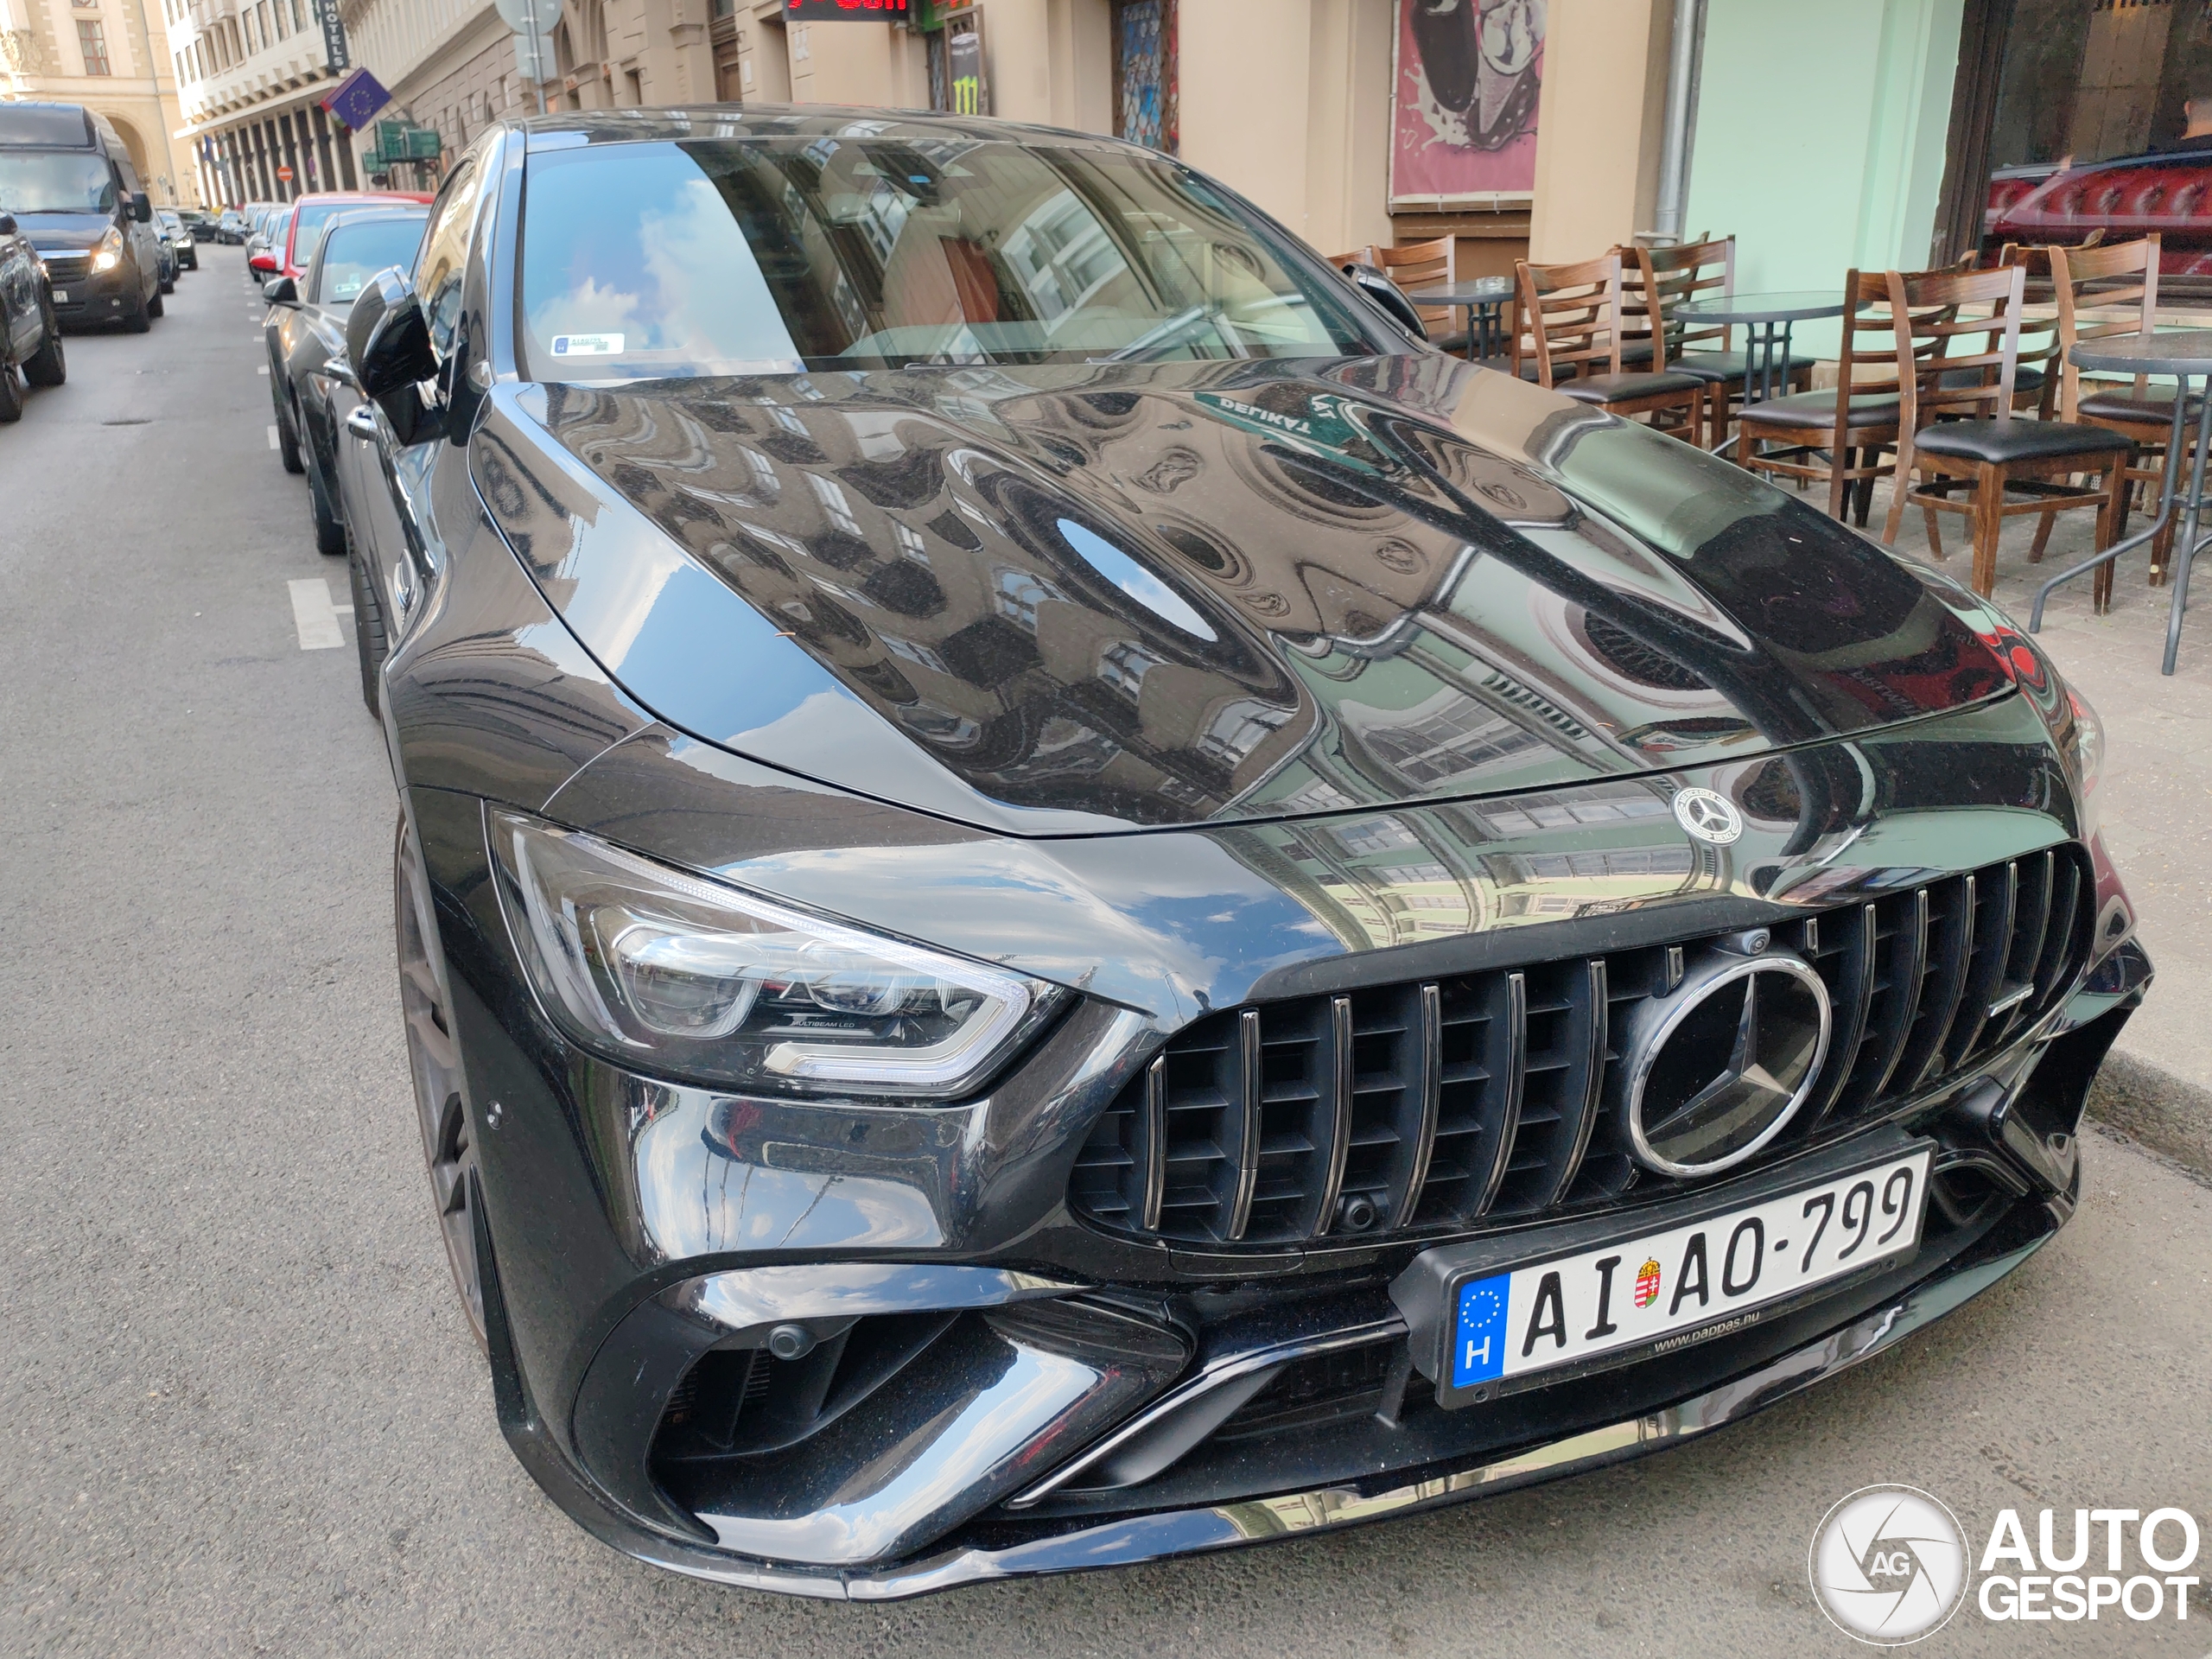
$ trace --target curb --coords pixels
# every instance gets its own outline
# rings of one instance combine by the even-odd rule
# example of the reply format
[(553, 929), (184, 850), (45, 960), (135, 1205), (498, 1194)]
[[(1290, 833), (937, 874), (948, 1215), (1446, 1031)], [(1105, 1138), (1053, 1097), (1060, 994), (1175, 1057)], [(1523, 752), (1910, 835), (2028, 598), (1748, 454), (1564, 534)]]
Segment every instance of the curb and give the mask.
[(2091, 1116), (2190, 1168), (2201, 1177), (2212, 1180), (2212, 1092), (2139, 1057), (2114, 1048), (2107, 1055), (2088, 1094), (2087, 1110)]

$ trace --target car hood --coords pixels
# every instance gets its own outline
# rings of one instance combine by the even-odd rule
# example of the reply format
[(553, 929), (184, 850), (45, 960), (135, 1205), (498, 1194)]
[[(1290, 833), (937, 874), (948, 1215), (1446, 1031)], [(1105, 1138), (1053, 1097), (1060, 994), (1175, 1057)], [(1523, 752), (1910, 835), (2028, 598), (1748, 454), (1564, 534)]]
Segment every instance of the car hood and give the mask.
[(102, 214), (18, 213), (16, 216), (24, 232), (41, 248), (58, 250), (86, 249), (98, 243), (115, 222), (110, 216)]
[(1498, 372), (1433, 353), (1344, 361), (934, 369), (497, 390), (473, 436), (473, 473), (494, 520), (562, 619), (619, 683), (670, 725), (772, 766), (965, 823), (1017, 834), (1090, 833), (1487, 796), (1742, 760), (1951, 709), (2007, 690), (2004, 621), (1969, 595), (1724, 461)]

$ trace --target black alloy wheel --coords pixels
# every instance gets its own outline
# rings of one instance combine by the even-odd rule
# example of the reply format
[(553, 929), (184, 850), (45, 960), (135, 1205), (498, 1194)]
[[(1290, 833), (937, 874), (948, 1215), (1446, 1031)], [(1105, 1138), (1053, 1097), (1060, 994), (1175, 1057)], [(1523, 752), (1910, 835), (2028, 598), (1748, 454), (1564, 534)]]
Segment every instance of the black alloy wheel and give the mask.
[(481, 1281), (477, 1263), (473, 1205), (479, 1201), (476, 1154), (442, 963), (429, 918), (431, 900), (416, 842), (403, 810), (397, 826), (395, 860), (396, 928), (402, 1005), (410, 1063), (435, 1210), (451, 1273), (480, 1348), (486, 1344)]
[(373, 716), (379, 712), (379, 671), (388, 651), (388, 639), (378, 585), (346, 529), (341, 524), (341, 533), (345, 536), (356, 641), (364, 703)]
[(40, 349), (22, 365), (24, 378), (33, 386), (46, 388), (60, 386), (67, 379), (67, 363), (60, 321), (49, 299), (41, 301), (45, 327), (45, 340)]

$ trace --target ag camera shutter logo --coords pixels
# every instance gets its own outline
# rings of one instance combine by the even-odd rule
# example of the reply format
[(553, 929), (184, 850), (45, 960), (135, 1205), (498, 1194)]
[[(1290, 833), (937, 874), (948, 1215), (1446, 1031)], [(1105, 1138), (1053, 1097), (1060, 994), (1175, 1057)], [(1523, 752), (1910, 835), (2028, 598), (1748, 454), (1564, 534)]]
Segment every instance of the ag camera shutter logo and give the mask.
[(1847, 1634), (1873, 1645), (1898, 1646), (1917, 1642), (1943, 1626), (1964, 1599), (1969, 1573), (1963, 1533), (1953, 1512), (1929, 1494), (1910, 1486), (1886, 1484), (1861, 1488), (1831, 1507), (1815, 1532), (1808, 1563), (1812, 1587), (1825, 1614)]

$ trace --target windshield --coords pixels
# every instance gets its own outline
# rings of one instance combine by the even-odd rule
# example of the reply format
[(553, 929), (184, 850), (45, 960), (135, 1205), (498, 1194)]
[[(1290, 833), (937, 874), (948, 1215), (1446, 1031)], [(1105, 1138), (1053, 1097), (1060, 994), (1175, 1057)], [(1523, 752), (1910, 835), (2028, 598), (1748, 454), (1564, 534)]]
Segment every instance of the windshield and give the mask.
[(357, 201), (340, 200), (303, 203), (292, 211), (296, 226), (292, 245), (293, 264), (302, 269), (311, 259), (321, 232), (332, 219), (349, 210), (358, 211), (363, 204)]
[(103, 157), (86, 152), (36, 152), (0, 151), (0, 207), (15, 213), (112, 213), (118, 203), (112, 172)]
[(411, 269), (428, 215), (415, 218), (384, 219), (358, 224), (341, 224), (329, 232), (322, 251), (318, 303), (334, 307), (350, 304), (373, 275), (391, 266)]
[(1292, 264), (1274, 237), (1177, 165), (1165, 159), (997, 142), (825, 138), (606, 144), (529, 156), (521, 257), (527, 351), (537, 378), (587, 380), (934, 364), (1022, 363), (1363, 355), (1377, 349), (1340, 284)]

